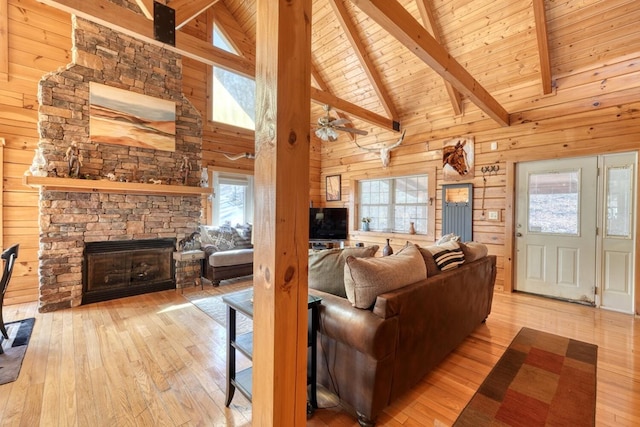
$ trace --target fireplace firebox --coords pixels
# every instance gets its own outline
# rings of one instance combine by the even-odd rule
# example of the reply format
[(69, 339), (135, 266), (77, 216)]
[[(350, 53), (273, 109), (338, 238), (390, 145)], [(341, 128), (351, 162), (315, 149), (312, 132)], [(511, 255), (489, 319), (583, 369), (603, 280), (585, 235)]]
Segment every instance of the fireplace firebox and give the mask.
[(91, 303), (163, 290), (176, 289), (175, 270), (172, 255), (175, 249), (176, 239), (161, 239), (93, 242), (86, 243), (84, 254), (82, 304)]

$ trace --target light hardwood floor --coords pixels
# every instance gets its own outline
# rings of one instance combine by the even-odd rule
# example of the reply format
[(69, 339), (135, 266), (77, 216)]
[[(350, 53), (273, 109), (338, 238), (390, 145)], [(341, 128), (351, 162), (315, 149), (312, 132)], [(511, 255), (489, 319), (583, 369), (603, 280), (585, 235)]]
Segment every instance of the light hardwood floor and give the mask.
[[(47, 426), (192, 426), (245, 426), (251, 424), (251, 404), (237, 392), (230, 409), (224, 406), (225, 384), (225, 330), (174, 290), (142, 295), (50, 313), (38, 313), (35, 303), (5, 306), (5, 321), (34, 316), (37, 320), (18, 381), (0, 386), (0, 425)], [(451, 425), (521, 327), (526, 326), (599, 345), (596, 420), (599, 426), (640, 426), (640, 319), (627, 315), (520, 294), (495, 294), (492, 315), (463, 344), (407, 394), (391, 405), (379, 419), (379, 426), (435, 426)], [(324, 394), (319, 404), (327, 408), (318, 410), (308, 422), (308, 426), (358, 426), (353, 417)]]

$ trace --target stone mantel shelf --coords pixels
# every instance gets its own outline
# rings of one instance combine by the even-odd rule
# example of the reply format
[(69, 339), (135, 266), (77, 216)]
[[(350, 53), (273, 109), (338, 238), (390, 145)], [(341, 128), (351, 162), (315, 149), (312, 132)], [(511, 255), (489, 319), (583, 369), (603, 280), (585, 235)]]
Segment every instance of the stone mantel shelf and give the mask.
[(34, 188), (40, 187), (49, 191), (82, 192), (97, 193), (102, 192), (109, 193), (163, 195), (205, 196), (211, 194), (211, 188), (175, 185), (119, 182), (106, 180), (93, 180), (66, 178), (48, 177), (39, 177), (28, 175), (23, 175), (23, 182), (24, 185)]

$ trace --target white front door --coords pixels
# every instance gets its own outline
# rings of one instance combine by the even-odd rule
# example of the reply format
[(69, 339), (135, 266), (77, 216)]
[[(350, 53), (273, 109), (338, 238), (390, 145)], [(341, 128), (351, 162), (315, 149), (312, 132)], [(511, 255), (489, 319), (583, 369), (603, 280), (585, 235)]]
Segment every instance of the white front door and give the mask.
[(604, 308), (629, 313), (633, 313), (635, 227), (636, 153), (624, 153), (581, 158), (544, 161), (518, 164), (517, 173), (516, 234), (516, 290), (596, 305)]
[(595, 304), (596, 272), (596, 243), (597, 157), (544, 161), (519, 164), (517, 178), (516, 235), (516, 289), (520, 291)]
[(601, 176), (603, 183), (603, 191), (602, 214), (603, 222), (600, 242), (602, 258), (600, 304), (604, 308), (629, 313), (633, 312), (634, 267), (635, 217), (635, 194), (636, 176), (635, 172), (636, 158), (636, 153), (625, 153), (621, 154), (603, 156), (601, 160)]

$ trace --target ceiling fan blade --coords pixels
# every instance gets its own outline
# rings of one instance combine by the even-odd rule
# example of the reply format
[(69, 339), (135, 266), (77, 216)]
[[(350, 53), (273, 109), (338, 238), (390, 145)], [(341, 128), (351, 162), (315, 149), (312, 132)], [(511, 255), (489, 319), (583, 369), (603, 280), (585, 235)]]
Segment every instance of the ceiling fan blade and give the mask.
[(335, 127), (333, 127), (337, 130), (344, 131), (360, 135), (368, 135), (368, 132), (363, 130), (353, 128), (337, 126)]
[(329, 123), (332, 126), (340, 126), (351, 122), (349, 119), (345, 118), (341, 118), (333, 120)]

